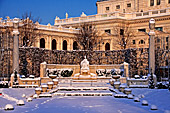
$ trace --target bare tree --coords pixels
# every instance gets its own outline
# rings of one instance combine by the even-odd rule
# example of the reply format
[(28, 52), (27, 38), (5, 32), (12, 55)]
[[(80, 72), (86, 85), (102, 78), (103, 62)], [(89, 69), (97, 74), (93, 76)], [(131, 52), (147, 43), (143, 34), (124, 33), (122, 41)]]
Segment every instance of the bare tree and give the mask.
[(120, 44), (121, 49), (126, 49), (129, 42), (131, 38), (132, 37), (136, 36), (134, 34), (134, 32), (129, 24), (130, 23), (121, 23), (115, 27), (114, 27), (113, 31), (114, 29), (114, 34), (113, 34), (116, 38), (116, 42), (117, 42), (119, 46)]
[(79, 48), (82, 50), (93, 50), (93, 49), (98, 47), (102, 41), (103, 40), (101, 36), (99, 36), (99, 33), (93, 24), (89, 23), (91, 24), (87, 23), (84, 23), (80, 25), (79, 30), (80, 28), (78, 35), (77, 33), (75, 39), (78, 44)]
[(35, 40), (37, 36), (38, 35), (39, 35), (37, 30), (36, 29), (36, 24), (34, 23), (39, 22), (40, 22), (42, 21), (38, 18), (34, 18), (32, 15), (32, 13), (26, 13), (22, 15), (22, 22), (23, 26), (19, 29), (21, 34), (21, 46), (28, 47), (35, 46), (34, 43), (35, 45)]

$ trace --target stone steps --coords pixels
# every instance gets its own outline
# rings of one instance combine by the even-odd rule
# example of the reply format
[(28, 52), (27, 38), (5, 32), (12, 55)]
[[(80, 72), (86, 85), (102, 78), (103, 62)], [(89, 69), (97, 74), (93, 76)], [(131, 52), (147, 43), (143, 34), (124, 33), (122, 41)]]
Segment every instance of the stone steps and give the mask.
[(71, 92), (66, 93), (62, 92), (64, 93), (60, 92), (57, 92), (52, 95), (54, 96), (113, 96), (113, 93), (108, 93), (110, 92), (106, 93), (96, 93), (94, 92), (95, 93), (89, 92), (77, 92), (73, 93), (75, 92), (69, 93)]
[(109, 90), (109, 87), (58, 87), (58, 90), (62, 90), (71, 91), (72, 90), (73, 91), (77, 91), (77, 90), (81, 91), (86, 90)]

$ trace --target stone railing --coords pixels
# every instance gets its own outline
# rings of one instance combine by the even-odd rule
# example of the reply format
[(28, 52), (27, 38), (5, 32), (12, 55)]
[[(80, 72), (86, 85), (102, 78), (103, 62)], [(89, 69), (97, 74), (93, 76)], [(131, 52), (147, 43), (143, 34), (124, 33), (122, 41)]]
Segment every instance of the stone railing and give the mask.
[[(64, 32), (71, 33), (78, 33), (79, 29), (71, 28), (73, 27), (67, 28), (65, 28), (61, 26), (52, 26), (51, 24), (45, 25), (39, 24), (37, 21), (35, 24), (37, 29), (43, 30), (54, 31)], [(9, 17), (6, 19), (4, 19), (0, 18), (0, 27), (8, 26), (9, 27), (13, 26), (14, 19), (10, 19)], [(19, 22), (19, 26), (23, 26), (22, 20), (18, 18), (17, 19)]]
[(19, 78), (19, 87), (28, 87), (26, 88), (31, 87), (39, 87), (40, 85), (40, 78)]
[(170, 14), (170, 8), (165, 8), (167, 9), (150, 10), (145, 12), (141, 12), (127, 13), (114, 12), (112, 13), (101, 14), (86, 16), (73, 18), (63, 19), (56, 19), (55, 21), (55, 25), (59, 25), (72, 24), (84, 22), (97, 21), (101, 20), (114, 19), (118, 18), (127, 19), (137, 19), (149, 17), (159, 16), (168, 15)]
[(58, 26), (53, 26), (49, 24), (48, 25), (44, 25), (38, 24), (37, 27), (39, 29), (53, 31), (65, 32), (72, 33), (78, 33), (79, 29), (75, 29), (71, 27), (69, 28), (65, 28), (61, 26), (56, 27)]
[[(48, 70), (51, 69), (61, 69), (59, 70), (64, 69), (68, 68), (66, 69), (72, 69), (73, 71), (72, 77), (73, 76), (77, 73), (80, 73), (80, 65), (71, 65), (55, 64), (48, 64), (45, 62), (44, 62), (40, 64), (40, 77), (46, 77), (47, 75), (47, 68)], [(125, 77), (129, 77), (129, 64), (127, 63), (124, 63), (122, 64), (105, 65), (91, 65), (89, 66), (90, 70), (90, 73), (98, 74), (96, 72), (96, 70), (101, 69), (105, 69), (103, 70), (107, 69), (110, 70), (108, 69), (112, 70), (110, 69), (120, 69), (124, 70), (124, 75)]]
[(148, 78), (144, 79), (139, 79), (131, 78), (127, 78), (127, 85), (131, 88), (148, 88), (149, 83), (149, 79)]

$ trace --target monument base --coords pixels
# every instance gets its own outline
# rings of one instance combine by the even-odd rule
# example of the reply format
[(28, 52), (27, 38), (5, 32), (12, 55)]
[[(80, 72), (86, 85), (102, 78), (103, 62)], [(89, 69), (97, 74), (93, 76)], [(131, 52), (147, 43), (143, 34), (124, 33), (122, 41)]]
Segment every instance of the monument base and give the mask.
[(86, 74), (80, 75), (82, 74), (79, 73), (75, 74), (73, 79), (76, 80), (97, 80), (96, 74), (91, 73), (88, 75), (84, 75)]

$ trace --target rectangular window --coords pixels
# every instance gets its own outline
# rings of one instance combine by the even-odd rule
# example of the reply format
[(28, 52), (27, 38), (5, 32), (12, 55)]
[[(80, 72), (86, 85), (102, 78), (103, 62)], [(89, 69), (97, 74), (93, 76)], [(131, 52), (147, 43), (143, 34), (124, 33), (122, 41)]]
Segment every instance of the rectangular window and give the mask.
[(131, 3), (129, 3), (128, 2), (127, 7), (131, 7)]
[(155, 27), (156, 30), (163, 31), (163, 27)]
[(166, 42), (168, 42), (169, 37), (166, 37)]
[(106, 11), (109, 11), (109, 7), (106, 7)]
[(160, 5), (161, 1), (162, 0), (157, 0), (157, 5)]
[(166, 46), (166, 49), (169, 50), (168, 46)]
[(135, 40), (134, 39), (132, 43), (135, 44), (136, 44)]
[(146, 31), (145, 27), (144, 29), (138, 29), (139, 32), (146, 32)]
[(154, 6), (154, 0), (150, 0), (150, 6)]
[(122, 29), (120, 29), (120, 35), (124, 35), (124, 30)]
[(109, 33), (110, 35), (111, 31), (112, 30), (108, 29), (104, 31), (106, 32), (104, 33)]
[(158, 43), (160, 43), (160, 39), (158, 37), (157, 42)]
[(116, 9), (120, 9), (120, 5), (116, 5)]

